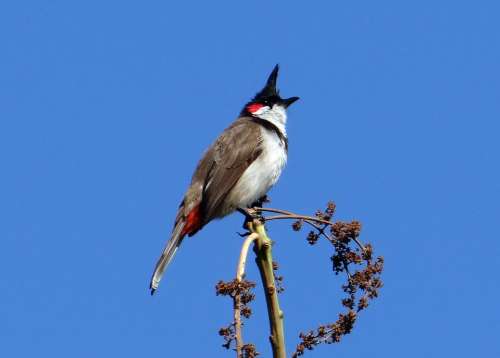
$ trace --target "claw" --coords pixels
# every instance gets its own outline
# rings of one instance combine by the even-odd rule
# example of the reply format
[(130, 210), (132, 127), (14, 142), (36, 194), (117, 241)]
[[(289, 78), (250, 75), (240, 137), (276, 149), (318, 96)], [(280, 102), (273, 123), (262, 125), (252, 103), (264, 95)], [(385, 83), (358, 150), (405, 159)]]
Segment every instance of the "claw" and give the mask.
[(241, 208), (237, 208), (238, 212), (239, 212), (245, 216), (244, 223), (243, 221), (242, 227), (244, 230), (248, 230), (249, 226), (247, 225), (250, 223), (255, 219), (256, 215), (255, 211), (254, 211), (251, 209)]

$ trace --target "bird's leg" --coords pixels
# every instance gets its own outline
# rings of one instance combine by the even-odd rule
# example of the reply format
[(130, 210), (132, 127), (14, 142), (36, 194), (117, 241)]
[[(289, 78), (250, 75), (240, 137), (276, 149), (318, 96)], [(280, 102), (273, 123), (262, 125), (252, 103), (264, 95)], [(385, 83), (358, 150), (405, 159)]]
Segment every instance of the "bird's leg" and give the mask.
[[(239, 212), (245, 216), (245, 219), (243, 224), (243, 228), (247, 231), (249, 227), (248, 224), (249, 223), (253, 222), (254, 219), (257, 219), (262, 220), (262, 213), (253, 209), (254, 208), (260, 208), (262, 207), (264, 203), (266, 203), (270, 202), (270, 198), (266, 195), (264, 195), (253, 203), (251, 204), (249, 208), (237, 208), (238, 212)], [(244, 234), (240, 234), (240, 236), (245, 236)]]
[(253, 203), (252, 203), (251, 207), (253, 207), (262, 208), (264, 203), (269, 203), (271, 201), (268, 195), (264, 195)]

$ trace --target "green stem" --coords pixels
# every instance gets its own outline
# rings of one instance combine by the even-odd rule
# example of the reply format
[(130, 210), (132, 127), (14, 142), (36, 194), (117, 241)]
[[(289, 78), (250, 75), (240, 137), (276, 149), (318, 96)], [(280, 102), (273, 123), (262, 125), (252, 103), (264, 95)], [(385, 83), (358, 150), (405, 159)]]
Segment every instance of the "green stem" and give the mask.
[(260, 273), (263, 285), (266, 300), (271, 333), (270, 337), (273, 353), (273, 358), (285, 358), (286, 356), (283, 322), (283, 313), (279, 305), (278, 295), (275, 282), (274, 276), (272, 252), (272, 241), (267, 235), (263, 222), (256, 220), (249, 224), (250, 231), (258, 234), (258, 239), (255, 241), (254, 250), (256, 254), (256, 260)]

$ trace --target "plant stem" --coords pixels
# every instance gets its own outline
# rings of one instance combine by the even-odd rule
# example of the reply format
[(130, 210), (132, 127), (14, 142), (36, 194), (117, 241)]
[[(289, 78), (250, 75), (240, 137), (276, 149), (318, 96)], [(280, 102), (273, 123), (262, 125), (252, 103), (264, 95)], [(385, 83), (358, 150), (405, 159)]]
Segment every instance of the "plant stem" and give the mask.
[[(241, 358), (242, 356), (243, 338), (242, 334), (241, 309), (241, 295), (237, 294), (234, 298), (233, 308), (234, 310), (235, 337), (236, 345), (236, 350), (237, 358)], [(251, 233), (245, 240), (241, 250), (237, 268), (236, 278), (240, 283), (243, 279), (245, 274), (246, 261), (249, 249), (250, 244), (259, 238), (258, 233)]]
[[(333, 225), (333, 222), (315, 217), (311, 216), (298, 215), (293, 213), (275, 209), (261, 208), (255, 208), (256, 211), (261, 212), (265, 211), (277, 213), (283, 213), (283, 215), (279, 215), (264, 217), (264, 221), (281, 220), (286, 220), (297, 219), (306, 221), (308, 223), (315, 222), (327, 225)], [(353, 238), (353, 240), (363, 251), (365, 250), (364, 246), (357, 238)], [(319, 226), (314, 225), (318, 230), (322, 230)]]
[(259, 235), (255, 242), (254, 249), (256, 256), (256, 260), (260, 273), (263, 285), (267, 307), (270, 326), (270, 340), (273, 352), (273, 358), (285, 358), (286, 356), (283, 323), (283, 313), (279, 305), (278, 295), (275, 282), (274, 276), (272, 252), (272, 242), (267, 235), (264, 225), (260, 220), (256, 219), (248, 225), (251, 232)]

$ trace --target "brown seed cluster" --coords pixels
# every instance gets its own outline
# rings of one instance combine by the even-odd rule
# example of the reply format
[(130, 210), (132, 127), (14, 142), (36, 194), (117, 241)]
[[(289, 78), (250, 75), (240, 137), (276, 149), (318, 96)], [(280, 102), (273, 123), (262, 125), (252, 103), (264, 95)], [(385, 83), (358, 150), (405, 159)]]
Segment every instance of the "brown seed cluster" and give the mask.
[(309, 244), (312, 245), (316, 244), (319, 238), (319, 234), (316, 232), (311, 230), (308, 234), (307, 238), (306, 238)]
[(348, 266), (352, 263), (359, 264), (363, 261), (359, 253), (360, 248), (359, 247), (353, 250), (350, 245), (351, 241), (358, 237), (361, 229), (361, 224), (356, 221), (350, 222), (352, 223), (337, 222), (331, 225), (330, 229), (331, 233), (329, 240), (334, 247), (335, 251), (331, 258), (333, 266), (333, 271), (337, 274), (344, 272), (348, 272)]
[(242, 307), (254, 300), (255, 296), (251, 291), (256, 285), (254, 282), (246, 280), (239, 280), (235, 278), (231, 281), (227, 282), (219, 281), (216, 286), (216, 295), (229, 296), (234, 299), (239, 295), (241, 300)]
[(303, 220), (298, 220), (292, 223), (292, 229), (295, 231), (300, 231), (303, 225)]
[[(218, 334), (224, 338), (225, 342), (222, 346), (227, 349), (230, 349), (232, 345), (236, 338), (234, 323), (229, 326), (221, 328)], [(260, 355), (257, 351), (255, 345), (250, 343), (251, 344), (244, 344), (241, 348), (241, 358), (254, 358)]]
[(317, 210), (315, 214), (316, 217), (323, 220), (330, 221), (332, 218), (334, 214), (336, 209), (336, 205), (333, 201), (329, 201), (327, 204), (326, 208), (324, 211), (320, 210)]
[[(243, 317), (248, 318), (252, 315), (252, 311), (248, 304), (255, 299), (255, 295), (252, 293), (252, 289), (257, 285), (255, 283), (247, 280), (239, 280), (235, 278), (234, 280), (227, 282), (219, 281), (216, 286), (216, 295), (229, 296), (233, 301), (233, 307), (238, 308)], [(236, 322), (232, 322), (229, 326), (221, 328), (219, 331), (219, 335), (223, 337), (224, 341), (223, 347), (230, 349), (236, 341), (236, 333), (235, 328)], [(255, 346), (251, 344), (247, 344), (242, 347), (242, 351), (245, 357), (254, 357), (259, 354), (255, 350)]]
[[(378, 296), (378, 291), (383, 285), (380, 278), (383, 268), (383, 257), (373, 258), (373, 247), (368, 244), (363, 248), (359, 246), (355, 247), (353, 243), (356, 242), (361, 230), (361, 224), (357, 221), (351, 222), (333, 222), (329, 225), (318, 226), (317, 231), (309, 232), (306, 239), (311, 246), (316, 243), (320, 235), (325, 236), (334, 247), (334, 252), (331, 258), (333, 272), (337, 275), (341, 273), (346, 275), (346, 283), (341, 287), (347, 296), (340, 300), (348, 312), (339, 314), (337, 321), (331, 324), (319, 326), (316, 330), (312, 330), (306, 333), (300, 333), (299, 337), (301, 340), (292, 356), (295, 358), (304, 354), (305, 350), (312, 350), (316, 346), (323, 343), (329, 344), (339, 342), (343, 336), (351, 332), (359, 312), (368, 307), (370, 300)], [(320, 219), (331, 221), (335, 211), (335, 206), (334, 202), (329, 202), (325, 210), (316, 212), (315, 216)], [(302, 228), (294, 223), (293, 230), (298, 231)], [(324, 232), (329, 227), (330, 235)]]
[(218, 332), (220, 336), (222, 336), (224, 340), (224, 344), (222, 344), (223, 348), (230, 349), (233, 342), (236, 338), (235, 328), (234, 327), (234, 323), (233, 323), (229, 325), (230, 326), (220, 328)]
[(259, 354), (256, 350), (256, 348), (254, 344), (246, 344), (242, 346), (242, 352), (243, 358), (254, 358), (258, 356)]
[(300, 333), (299, 337), (301, 338), (302, 342), (298, 345), (296, 350), (291, 358), (295, 358), (304, 354), (305, 350), (313, 350), (315, 346), (321, 343), (331, 344), (339, 342), (343, 335), (349, 334), (352, 330), (358, 314), (351, 310), (344, 314), (339, 314), (338, 320), (332, 324), (319, 326), (315, 331), (310, 331), (307, 333)]

